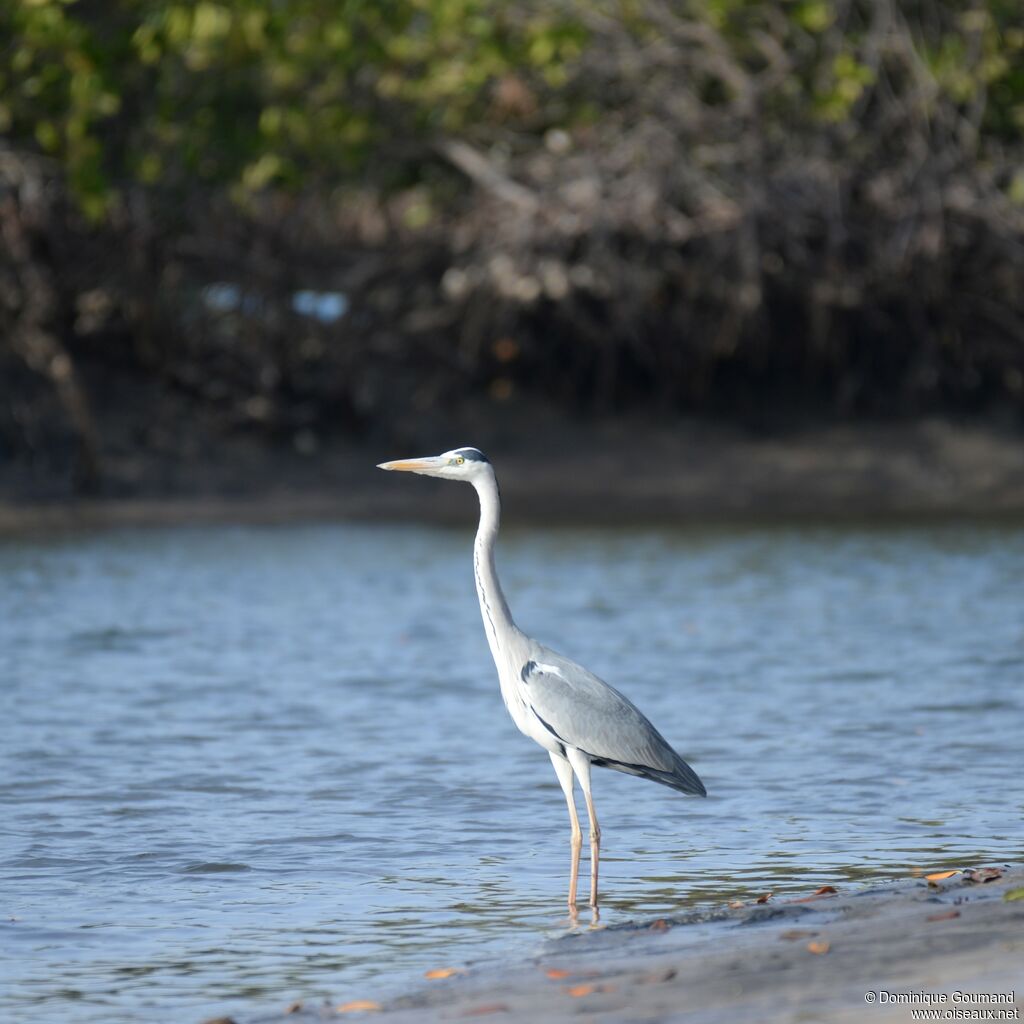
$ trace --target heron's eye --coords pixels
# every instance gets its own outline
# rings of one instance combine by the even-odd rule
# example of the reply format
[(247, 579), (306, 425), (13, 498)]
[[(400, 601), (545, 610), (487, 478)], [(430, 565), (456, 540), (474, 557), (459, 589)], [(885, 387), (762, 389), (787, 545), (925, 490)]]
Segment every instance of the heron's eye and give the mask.
[(464, 457), (460, 456), (458, 456), (455, 460), (456, 463), (460, 465), (464, 463), (465, 461)]

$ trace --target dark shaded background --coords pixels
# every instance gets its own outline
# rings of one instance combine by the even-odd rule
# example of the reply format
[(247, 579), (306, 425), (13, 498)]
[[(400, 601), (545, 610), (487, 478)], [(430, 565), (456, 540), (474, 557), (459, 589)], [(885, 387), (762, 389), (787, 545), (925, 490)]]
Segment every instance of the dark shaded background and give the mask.
[[(582, 447), (624, 453), (686, 435), (715, 463), (721, 450), (739, 463), (734, 477), (714, 472), (707, 488), (724, 492), (753, 465), (741, 455), (752, 438), (822, 437), (818, 483), (840, 451), (884, 459), (893, 447), (950, 449), (964, 429), (999, 434), (1002, 455), (982, 445), (956, 465), (1022, 468), (1004, 449), (1020, 428), (1024, 397), (1024, 23), (1016, 2), (943, 3), (698, 1), (489, 5), (468, 0), (318, 3), (14, 2), (0, 13), (0, 449), (7, 500), (243, 494), (355, 486), (339, 465), (469, 442), (560, 457), (565, 470)], [(798, 505), (807, 479), (785, 474), (785, 457), (760, 449), (755, 469)], [(873, 469), (836, 493), (881, 486)], [(935, 443), (935, 419), (954, 425)]]

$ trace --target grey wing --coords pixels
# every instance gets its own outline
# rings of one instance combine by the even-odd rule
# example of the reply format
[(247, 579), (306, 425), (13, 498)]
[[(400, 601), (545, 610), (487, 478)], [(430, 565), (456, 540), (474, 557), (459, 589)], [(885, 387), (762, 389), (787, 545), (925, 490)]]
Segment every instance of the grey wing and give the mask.
[(589, 756), (593, 764), (644, 777), (687, 793), (706, 796), (705, 787), (691, 767), (679, 756), (651, 723), (625, 696), (581, 666), (551, 650), (535, 645), (521, 671), (524, 697), (541, 724), (565, 745), (577, 748)]

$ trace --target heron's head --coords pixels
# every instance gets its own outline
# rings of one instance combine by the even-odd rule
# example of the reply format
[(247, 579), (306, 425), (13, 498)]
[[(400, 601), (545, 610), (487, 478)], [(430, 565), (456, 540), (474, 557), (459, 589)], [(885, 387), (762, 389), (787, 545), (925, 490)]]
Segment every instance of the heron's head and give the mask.
[(463, 447), (446, 452), (441, 455), (399, 460), (379, 464), (378, 468), (390, 471), (403, 471), (454, 480), (462, 480), (471, 483), (482, 474), (493, 472), (489, 460), (480, 450), (470, 447)]

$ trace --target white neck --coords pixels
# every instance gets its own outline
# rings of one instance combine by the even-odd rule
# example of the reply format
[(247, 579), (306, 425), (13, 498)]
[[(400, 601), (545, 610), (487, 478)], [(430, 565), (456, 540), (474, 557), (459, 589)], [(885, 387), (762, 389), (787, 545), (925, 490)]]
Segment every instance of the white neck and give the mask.
[(472, 481), (480, 501), (480, 518), (474, 546), (474, 567), (476, 587), (486, 636), (495, 662), (499, 664), (499, 655), (508, 653), (504, 650), (510, 638), (517, 636), (519, 632), (513, 621), (496, 573), (494, 557), (494, 548), (500, 520), (500, 500), (496, 481), (493, 470), (480, 475)]

